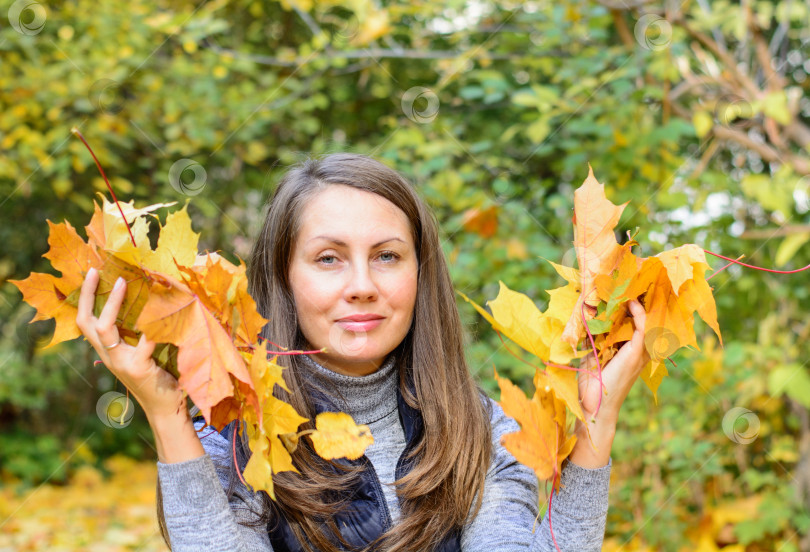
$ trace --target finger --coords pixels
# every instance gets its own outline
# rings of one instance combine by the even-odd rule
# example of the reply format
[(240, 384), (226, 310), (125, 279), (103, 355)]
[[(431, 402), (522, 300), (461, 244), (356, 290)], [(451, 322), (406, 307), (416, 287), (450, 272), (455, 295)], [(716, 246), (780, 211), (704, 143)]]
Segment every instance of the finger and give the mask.
[(589, 370), (596, 365), (596, 358), (592, 350), (580, 360), (579, 368), (586, 369), (584, 370)]
[(84, 333), (90, 327), (90, 323), (94, 317), (93, 310), (95, 299), (95, 291), (97, 287), (99, 279), (99, 275), (96, 269), (91, 267), (87, 273), (81, 287), (77, 308), (78, 312), (77, 317), (77, 323)]
[(646, 312), (643, 306), (636, 300), (631, 300), (629, 303), (629, 310), (633, 317), (633, 323), (636, 331), (644, 332), (645, 327), (646, 323)]
[(142, 333), (136, 346), (136, 356), (143, 359), (150, 359), (155, 349), (157, 343), (150, 340)]
[[(101, 345), (105, 347), (113, 345), (119, 341), (119, 333), (115, 324), (117, 316), (126, 293), (126, 284), (123, 278), (119, 277), (116, 281), (117, 282), (108, 296), (107, 301), (99, 317), (96, 326)], [(106, 350), (111, 357), (117, 353), (117, 347)]]
[(632, 351), (639, 360), (646, 350), (645, 343), (646, 314), (643, 307), (639, 303), (634, 301), (630, 306), (633, 317), (633, 321), (635, 329), (630, 342)]

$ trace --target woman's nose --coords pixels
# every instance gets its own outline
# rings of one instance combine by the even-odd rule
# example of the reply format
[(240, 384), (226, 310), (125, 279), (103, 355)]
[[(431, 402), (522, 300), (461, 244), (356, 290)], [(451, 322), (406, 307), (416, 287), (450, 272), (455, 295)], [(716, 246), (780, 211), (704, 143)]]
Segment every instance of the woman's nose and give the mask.
[(344, 296), (347, 301), (368, 301), (375, 300), (378, 294), (378, 290), (376, 285), (372, 278), (367, 266), (361, 266), (351, 269), (351, 275), (344, 292)]

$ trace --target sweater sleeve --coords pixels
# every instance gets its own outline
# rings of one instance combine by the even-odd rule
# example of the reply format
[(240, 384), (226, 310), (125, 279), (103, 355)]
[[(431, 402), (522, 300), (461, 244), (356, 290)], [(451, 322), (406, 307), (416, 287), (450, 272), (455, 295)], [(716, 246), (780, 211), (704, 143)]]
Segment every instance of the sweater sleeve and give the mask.
[(604, 537), (608, 507), (608, 497), (610, 474), (613, 459), (609, 459), (608, 464), (602, 468), (592, 469), (584, 468), (566, 460), (562, 468), (560, 489), (553, 494), (550, 508), (534, 536), (531, 551), (555, 551), (554, 539), (562, 552), (572, 551), (591, 552), (601, 552)]
[[(520, 429), (517, 422), (505, 415), (502, 409), (495, 401), (491, 401), (493, 409), (492, 423), (493, 457), (490, 468), (486, 476), (482, 505), (476, 517), (466, 526), (462, 536), (462, 551), (467, 552), (490, 552), (494, 550), (530, 550), (534, 552), (556, 552), (549, 527), (549, 513), (538, 524), (539, 500), (538, 480), (532, 470), (516, 461), (500, 442), (502, 436)], [(601, 550), (605, 527), (608, 502), (608, 489), (611, 464), (595, 470), (586, 469), (566, 461), (562, 469), (562, 488), (552, 499), (551, 519), (554, 535), (561, 552), (588, 552)]]
[[(229, 503), (225, 492), (228, 482), (228, 471), (231, 461), (229, 442), (210, 427), (203, 430), (201, 439), (206, 455), (182, 462), (166, 464), (158, 461), (158, 477), (162, 495), (164, 516), (173, 552), (219, 551), (240, 552), (273, 552), (265, 526), (246, 527), (238, 523), (257, 519), (257, 512), (261, 512), (261, 498), (239, 482)], [(205, 423), (195, 422), (195, 428), (199, 430)]]

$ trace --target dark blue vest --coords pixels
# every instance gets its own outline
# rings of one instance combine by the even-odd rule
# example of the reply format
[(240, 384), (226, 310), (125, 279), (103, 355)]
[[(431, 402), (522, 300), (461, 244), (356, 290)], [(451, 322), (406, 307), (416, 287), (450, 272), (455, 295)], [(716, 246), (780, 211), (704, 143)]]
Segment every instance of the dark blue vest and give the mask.
[[(353, 547), (362, 548), (375, 540), (392, 526), (392, 521), (381, 485), (372, 464), (365, 455), (354, 461), (342, 461), (352, 465), (364, 465), (366, 469), (363, 472), (356, 487), (352, 489), (351, 503), (337, 514), (335, 520), (343, 538)], [(397, 385), (397, 397), (399, 417), (405, 434), (406, 446), (397, 463), (395, 475), (398, 480), (411, 470), (413, 462), (406, 459), (407, 455), (418, 443), (423, 431), (423, 420), (420, 412), (407, 404)], [(304, 552), (304, 548), (295, 537), (286, 520), (280, 517), (270, 522), (268, 531), (274, 552)], [(453, 531), (431, 552), (461, 552), (461, 531)], [(325, 396), (322, 400), (316, 400), (316, 413), (338, 410), (329, 404)], [(235, 422), (231, 422), (221, 433), (228, 440)]]

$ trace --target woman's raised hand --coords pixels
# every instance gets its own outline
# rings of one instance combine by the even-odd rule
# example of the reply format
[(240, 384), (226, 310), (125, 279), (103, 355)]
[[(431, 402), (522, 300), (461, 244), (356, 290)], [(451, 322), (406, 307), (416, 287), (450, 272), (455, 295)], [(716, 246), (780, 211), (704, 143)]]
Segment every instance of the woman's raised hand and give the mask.
[(78, 304), (77, 325), (109, 370), (126, 386), (141, 406), (150, 422), (166, 417), (187, 415), (185, 396), (180, 389), (176, 378), (158, 366), (151, 357), (156, 345), (142, 334), (137, 346), (131, 346), (122, 340), (115, 323), (126, 293), (126, 282), (120, 278), (111, 292), (98, 318), (93, 315), (93, 308), (99, 277), (98, 271), (92, 267), (88, 272), (82, 285)]
[(93, 308), (99, 273), (91, 267), (82, 285), (78, 306), (77, 325), (108, 368), (129, 390), (144, 410), (154, 434), (158, 460), (164, 463), (180, 462), (203, 456), (205, 453), (186, 407), (186, 399), (175, 377), (158, 366), (151, 357), (156, 345), (142, 334), (137, 346), (131, 346), (122, 340), (115, 323), (126, 293), (126, 282), (119, 278), (98, 318), (94, 317)]
[(637, 300), (629, 301), (629, 309), (633, 317), (634, 331), (630, 341), (624, 344), (610, 361), (602, 368), (601, 383), (608, 394), (603, 394), (593, 353), (584, 358), (579, 367), (587, 369), (579, 374), (579, 395), (588, 429), (578, 419), (576, 429), (577, 441), (570, 457), (571, 461), (580, 466), (588, 468), (597, 468), (605, 466), (608, 462), (620, 409), (631, 388), (650, 358), (644, 344), (644, 332), (646, 317), (645, 309)]

